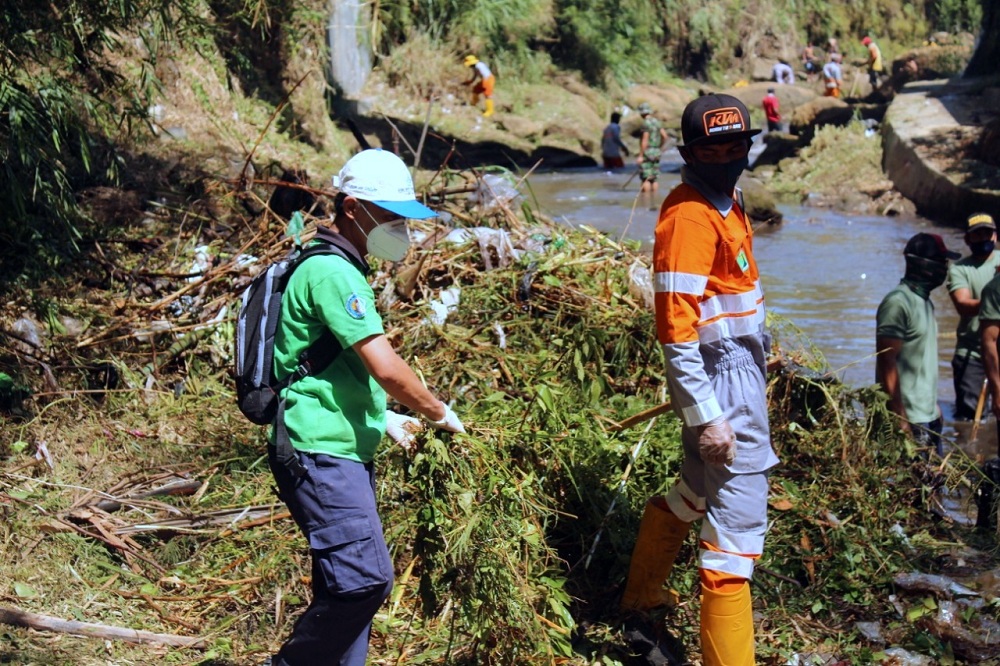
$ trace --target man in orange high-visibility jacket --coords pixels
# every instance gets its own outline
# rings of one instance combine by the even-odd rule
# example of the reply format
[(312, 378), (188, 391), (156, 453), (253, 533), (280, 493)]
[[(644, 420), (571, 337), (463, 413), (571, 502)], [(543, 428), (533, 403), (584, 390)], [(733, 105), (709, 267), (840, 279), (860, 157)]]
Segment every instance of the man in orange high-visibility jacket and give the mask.
[(702, 659), (705, 666), (748, 666), (754, 663), (753, 620), (749, 584), (755, 561), (762, 552), (767, 523), (768, 470), (778, 463), (770, 442), (766, 397), (766, 353), (765, 310), (757, 266), (752, 253), (752, 230), (735, 184), (747, 165), (752, 137), (761, 131), (751, 129), (745, 104), (729, 95), (705, 95), (688, 104), (682, 116), (682, 181), (662, 204), (654, 240), (655, 303), (658, 338), (665, 352), (667, 378), (673, 408), (682, 421), (683, 462), (679, 482), (663, 497), (653, 497), (646, 503), (621, 605), (630, 610), (647, 611), (668, 601), (663, 586), (692, 523), (704, 518), (700, 529), (701, 630)]

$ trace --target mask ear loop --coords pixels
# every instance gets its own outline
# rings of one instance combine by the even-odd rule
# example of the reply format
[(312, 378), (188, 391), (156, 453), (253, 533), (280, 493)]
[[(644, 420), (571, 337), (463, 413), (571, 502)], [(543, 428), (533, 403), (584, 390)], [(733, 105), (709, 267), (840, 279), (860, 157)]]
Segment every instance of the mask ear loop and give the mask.
[[(374, 227), (378, 227), (379, 223), (371, 214), (363, 204), (361, 199), (356, 199), (358, 208), (359, 206), (366, 214), (373, 223)], [(354, 222), (364, 237), (367, 243), (370, 234), (366, 232), (360, 224), (355, 214), (354, 218)]]

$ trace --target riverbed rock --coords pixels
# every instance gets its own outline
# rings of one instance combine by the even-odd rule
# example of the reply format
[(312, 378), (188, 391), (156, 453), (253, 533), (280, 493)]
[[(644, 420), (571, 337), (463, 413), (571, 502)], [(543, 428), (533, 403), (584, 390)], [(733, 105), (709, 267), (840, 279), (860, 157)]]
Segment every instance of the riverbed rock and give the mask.
[(852, 106), (837, 98), (820, 96), (796, 108), (792, 114), (790, 127), (793, 134), (799, 135), (802, 145), (808, 145), (815, 133), (815, 127), (823, 125), (833, 125), (842, 126), (848, 124), (853, 117), (854, 113)]
[(775, 131), (763, 134), (764, 149), (752, 164), (753, 170), (761, 166), (778, 164), (783, 159), (797, 155), (800, 145), (799, 138), (789, 133)]
[(907, 84), (889, 106), (883, 124), (883, 168), (899, 192), (914, 202), (920, 213), (941, 223), (961, 227), (972, 212), (983, 211), (1000, 217), (1000, 167), (980, 160), (980, 147), (985, 126), (998, 117), (998, 108), (984, 106), (984, 99), (991, 99), (1000, 86), (1000, 78), (988, 79), (959, 79), (924, 81)]

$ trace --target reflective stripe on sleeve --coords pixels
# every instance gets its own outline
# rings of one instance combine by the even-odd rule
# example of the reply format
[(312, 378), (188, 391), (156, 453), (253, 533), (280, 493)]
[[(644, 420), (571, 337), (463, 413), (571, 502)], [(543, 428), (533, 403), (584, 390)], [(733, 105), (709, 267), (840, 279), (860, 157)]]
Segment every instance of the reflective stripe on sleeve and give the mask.
[(686, 424), (704, 424), (722, 415), (722, 410), (718, 401), (714, 396), (709, 399), (691, 406), (682, 408), (682, 415), (683, 419)]
[(752, 314), (737, 316), (723, 316), (715, 320), (697, 325), (698, 338), (701, 344), (706, 344), (726, 338), (738, 338), (758, 333), (764, 324), (766, 316), (762, 302)]
[(706, 299), (700, 303), (701, 321), (708, 321), (724, 315), (739, 315), (757, 310), (763, 301), (763, 294), (759, 281), (756, 281), (752, 290), (736, 294), (719, 294)]
[(709, 280), (707, 276), (688, 273), (674, 272), (656, 272), (654, 276), (654, 291), (664, 293), (679, 293), (702, 296)]

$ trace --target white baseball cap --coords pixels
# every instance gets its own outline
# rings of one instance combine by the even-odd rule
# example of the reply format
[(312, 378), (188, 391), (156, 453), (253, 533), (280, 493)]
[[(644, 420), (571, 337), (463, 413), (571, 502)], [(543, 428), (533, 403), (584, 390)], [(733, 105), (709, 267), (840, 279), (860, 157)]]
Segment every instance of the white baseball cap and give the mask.
[(333, 186), (344, 194), (373, 203), (384, 209), (408, 219), (425, 219), (438, 215), (434, 211), (416, 200), (412, 179), (404, 162), (393, 153), (380, 149), (369, 149), (361, 152), (350, 159), (333, 179)]

